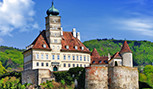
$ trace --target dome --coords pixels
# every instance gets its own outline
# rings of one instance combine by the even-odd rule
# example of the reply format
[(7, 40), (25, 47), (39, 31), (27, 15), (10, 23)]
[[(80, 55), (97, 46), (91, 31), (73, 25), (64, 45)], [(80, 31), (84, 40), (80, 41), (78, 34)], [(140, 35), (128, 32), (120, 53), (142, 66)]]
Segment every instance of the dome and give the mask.
[(58, 9), (55, 8), (53, 2), (52, 3), (52, 7), (47, 10), (47, 15), (50, 16), (54, 15), (55, 16), (59, 15), (59, 13)]

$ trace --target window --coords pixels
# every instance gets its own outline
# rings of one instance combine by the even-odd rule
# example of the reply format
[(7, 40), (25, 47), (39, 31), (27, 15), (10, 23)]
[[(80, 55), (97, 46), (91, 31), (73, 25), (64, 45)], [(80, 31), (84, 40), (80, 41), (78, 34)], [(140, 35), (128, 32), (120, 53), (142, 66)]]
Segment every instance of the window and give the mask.
[(66, 56), (65, 54), (63, 59), (66, 60)]
[(69, 65), (68, 63), (68, 67), (71, 67), (70, 63)]
[(53, 46), (52, 49), (55, 49), (55, 46)]
[(67, 44), (66, 49), (69, 49), (69, 46)]
[(80, 67), (82, 67), (82, 64), (80, 64)]
[(102, 63), (102, 61), (99, 61), (99, 63)]
[(79, 56), (77, 56), (77, 60), (79, 60)]
[(55, 55), (52, 55), (52, 59), (54, 60), (55, 59)]
[(68, 60), (70, 60), (70, 54), (68, 57)]
[(44, 55), (42, 53), (41, 55), (41, 59), (44, 59)]
[(57, 49), (60, 49), (59, 45), (58, 47), (57, 45)]
[(46, 48), (46, 44), (43, 44), (43, 48)]
[(77, 64), (77, 67), (79, 67), (79, 64)]
[(39, 59), (39, 54), (36, 54), (36, 59)]
[(81, 47), (82, 50), (84, 50), (84, 47)]
[(86, 65), (83, 66), (86, 67)]
[(64, 62), (64, 67), (66, 67), (66, 64)]
[(82, 61), (82, 56), (80, 56), (80, 61)]
[(44, 63), (40, 64), (43, 66), (44, 66)]
[(78, 48), (76, 45), (75, 47), (76, 51)]
[(57, 55), (57, 59), (60, 60), (60, 55)]
[(46, 54), (46, 59), (48, 59), (48, 54)]
[(48, 63), (46, 63), (46, 66), (48, 66)]
[(39, 66), (39, 63), (37, 61), (37, 66)]
[(95, 62), (96, 61), (91, 62), (94, 64)]
[(75, 64), (73, 64), (73, 67), (75, 67)]
[(75, 60), (75, 56), (73, 56), (73, 60)]
[(56, 40), (55, 38), (54, 43), (57, 43), (57, 39)]
[(84, 56), (84, 61), (86, 61), (86, 56)]
[(89, 55), (87, 58), (88, 62), (89, 60)]

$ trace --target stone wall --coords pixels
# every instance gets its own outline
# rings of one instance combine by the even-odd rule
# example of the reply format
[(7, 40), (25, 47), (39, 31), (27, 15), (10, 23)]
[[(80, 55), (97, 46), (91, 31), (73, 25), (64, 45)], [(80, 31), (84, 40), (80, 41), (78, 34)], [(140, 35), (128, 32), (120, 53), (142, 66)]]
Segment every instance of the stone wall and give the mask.
[(22, 84), (29, 83), (33, 83), (31, 84), (37, 85), (38, 83), (38, 70), (24, 70), (26, 71), (22, 71)]
[(108, 68), (107, 67), (103, 67), (99, 66), (99, 67), (94, 66), (92, 67), (86, 67), (85, 71), (86, 69), (85, 76), (85, 89), (108, 89)]
[(109, 67), (108, 69), (109, 75), (108, 73), (109, 77), (108, 75), (109, 80), (108, 78), (109, 84), (109, 89), (139, 89), (138, 78), (139, 78), (138, 76), (138, 72), (137, 68), (127, 67), (125, 67), (121, 66), (123, 67), (116, 66), (118, 67)]
[(35, 85), (39, 85), (44, 82), (46, 82), (46, 80), (55, 80), (54, 76), (53, 75), (50, 71), (51, 70), (40, 69), (36, 69), (34, 70), (26, 70), (22, 72), (22, 84), (29, 83), (31, 83)]

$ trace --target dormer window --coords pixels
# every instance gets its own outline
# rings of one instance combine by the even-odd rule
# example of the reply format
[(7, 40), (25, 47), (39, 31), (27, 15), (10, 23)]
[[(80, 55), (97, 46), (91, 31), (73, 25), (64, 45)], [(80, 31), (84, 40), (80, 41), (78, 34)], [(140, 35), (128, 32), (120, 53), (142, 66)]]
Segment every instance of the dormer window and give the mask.
[(91, 62), (94, 64), (95, 62), (96, 61)]
[(102, 63), (102, 61), (99, 61), (99, 63)]
[(82, 45), (81, 50), (84, 50), (84, 47)]
[(43, 44), (43, 48), (46, 48), (46, 44)]
[(78, 48), (76, 45), (75, 47), (76, 51)]
[(70, 46), (66, 45), (66, 49), (69, 49), (69, 47)]

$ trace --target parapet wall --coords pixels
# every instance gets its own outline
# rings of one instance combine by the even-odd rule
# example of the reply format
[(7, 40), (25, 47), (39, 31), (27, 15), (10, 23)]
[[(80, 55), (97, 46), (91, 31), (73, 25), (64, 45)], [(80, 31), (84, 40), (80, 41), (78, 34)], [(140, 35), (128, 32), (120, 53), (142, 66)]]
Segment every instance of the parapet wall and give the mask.
[(103, 67), (99, 66), (99, 67), (94, 66), (92, 67), (86, 67), (85, 72), (86, 70), (85, 75), (85, 89), (108, 89), (108, 68), (107, 67)]
[(129, 67), (118, 66), (116, 67), (109, 67), (108, 70), (109, 73), (108, 74), (109, 88), (110, 89), (139, 89), (138, 78), (139, 78), (138, 76), (138, 72), (137, 68)]

